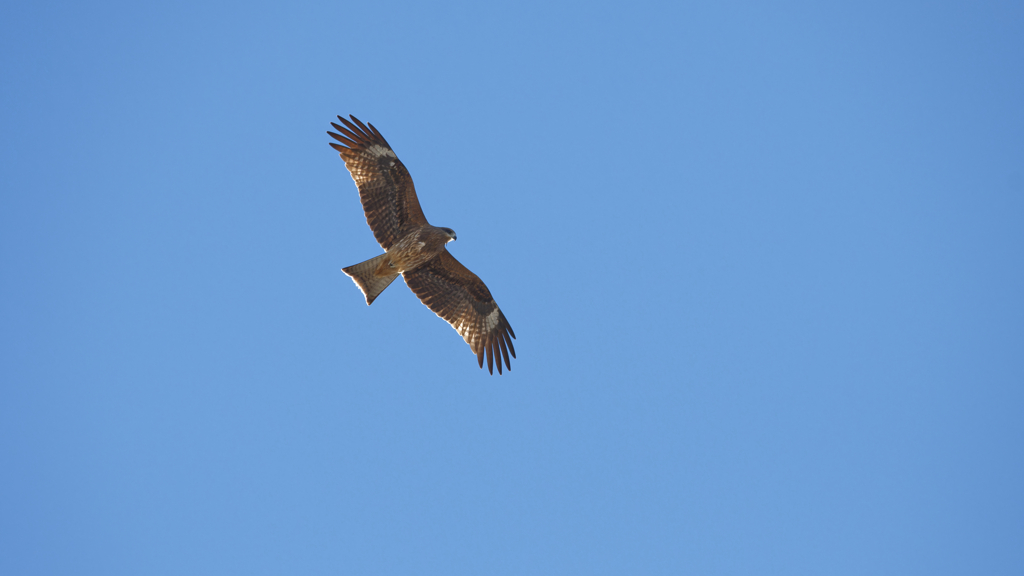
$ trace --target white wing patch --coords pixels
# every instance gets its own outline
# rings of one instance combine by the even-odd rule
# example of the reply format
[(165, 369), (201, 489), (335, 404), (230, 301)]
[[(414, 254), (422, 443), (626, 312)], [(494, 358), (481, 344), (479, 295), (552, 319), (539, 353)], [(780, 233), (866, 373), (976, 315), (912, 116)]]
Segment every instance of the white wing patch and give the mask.
[(396, 154), (390, 149), (379, 145), (375, 144), (368, 147), (367, 150), (370, 153), (375, 157), (388, 156), (386, 157), (397, 158)]
[(500, 309), (496, 307), (485, 319), (485, 332), (489, 333), (498, 323), (498, 318), (500, 313)]

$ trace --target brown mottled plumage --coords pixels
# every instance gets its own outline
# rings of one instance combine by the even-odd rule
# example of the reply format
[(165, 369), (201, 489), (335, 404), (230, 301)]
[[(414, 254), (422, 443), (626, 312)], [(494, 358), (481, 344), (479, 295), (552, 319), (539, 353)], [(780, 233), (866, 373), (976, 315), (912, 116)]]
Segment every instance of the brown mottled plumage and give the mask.
[(357, 186), (368, 223), (385, 254), (343, 269), (364, 293), (368, 306), (401, 273), (407, 284), (426, 306), (453, 326), (476, 354), (481, 368), (486, 355), (489, 372), (493, 374), (493, 365), (497, 362), (498, 373), (502, 374), (502, 361), (510, 371), (510, 357), (516, 357), (513, 345), (514, 332), (483, 282), (446, 251), (445, 244), (457, 238), (453, 229), (430, 226), (423, 214), (409, 173), (385, 140), (372, 124), (364, 124), (352, 115), (350, 121), (338, 116), (341, 125), (331, 122), (338, 133), (327, 133), (341, 144), (329, 143), (341, 155)]

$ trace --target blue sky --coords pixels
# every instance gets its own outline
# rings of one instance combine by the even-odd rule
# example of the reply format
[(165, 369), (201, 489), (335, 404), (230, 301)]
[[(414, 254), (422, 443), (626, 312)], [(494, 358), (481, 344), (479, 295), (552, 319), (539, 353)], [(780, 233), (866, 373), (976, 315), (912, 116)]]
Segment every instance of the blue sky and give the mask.
[[(0, 11), (0, 489), (0, 573), (13, 574), (1021, 574), (1024, 562), (1024, 8), (1013, 2), (540, 3), (8, 3)], [(458, 231), (451, 252), (486, 282), (518, 335), (511, 373), (481, 372), (466, 344), (398, 280), (370, 308), (341, 268), (380, 254), (362, 215), (355, 186), (325, 134), (337, 114), (353, 114), (379, 128), (409, 169), (430, 223)]]

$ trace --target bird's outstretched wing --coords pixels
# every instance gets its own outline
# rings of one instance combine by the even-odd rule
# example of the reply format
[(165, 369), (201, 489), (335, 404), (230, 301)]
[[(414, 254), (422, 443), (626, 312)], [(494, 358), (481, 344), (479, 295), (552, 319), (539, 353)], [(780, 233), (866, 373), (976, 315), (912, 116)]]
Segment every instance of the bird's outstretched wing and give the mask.
[(342, 144), (330, 143), (333, 148), (339, 152), (356, 184), (368, 223), (378, 243), (387, 251), (403, 234), (405, 229), (428, 224), (419, 204), (411, 176), (390, 146), (372, 124), (366, 125), (353, 116), (350, 121), (338, 116), (339, 120), (344, 126), (331, 122), (332, 126), (340, 133), (328, 132), (328, 134)]
[(515, 351), (511, 340), (515, 338), (514, 332), (483, 282), (444, 249), (440, 254), (417, 269), (403, 273), (406, 283), (427, 307), (453, 326), (469, 345), (478, 358), (478, 363), (482, 369), (485, 354), (489, 371), (493, 375), (493, 364), (497, 362), (498, 372), (502, 373), (501, 360), (510, 371), (510, 357), (515, 358)]

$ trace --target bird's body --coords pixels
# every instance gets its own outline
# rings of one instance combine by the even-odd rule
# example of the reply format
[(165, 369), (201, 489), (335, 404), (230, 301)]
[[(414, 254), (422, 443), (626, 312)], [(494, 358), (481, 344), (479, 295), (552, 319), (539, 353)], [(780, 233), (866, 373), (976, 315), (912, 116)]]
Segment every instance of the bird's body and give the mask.
[(447, 242), (454, 240), (454, 232), (449, 233), (449, 229), (435, 227), (428, 224), (411, 230), (398, 240), (387, 252), (390, 268), (399, 273), (415, 270), (438, 255), (444, 249)]
[(358, 264), (343, 269), (364, 293), (368, 306), (400, 274), (424, 304), (456, 329), (477, 356), (481, 368), (485, 355), (492, 374), (495, 356), (500, 375), (503, 363), (510, 370), (510, 357), (516, 357), (512, 341), (514, 333), (483, 282), (448, 253), (445, 245), (457, 237), (452, 229), (429, 225), (421, 210), (410, 175), (395, 153), (372, 124), (365, 125), (353, 116), (351, 122), (338, 116), (343, 125), (331, 123), (339, 133), (327, 132), (342, 144), (330, 143), (341, 155), (357, 186), (368, 224), (385, 253)]

